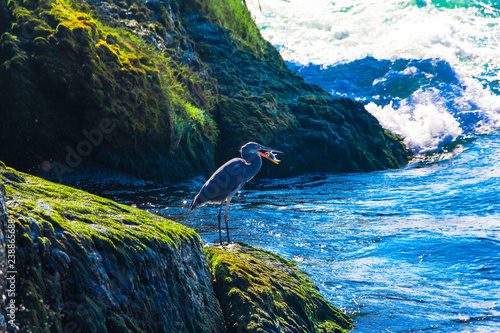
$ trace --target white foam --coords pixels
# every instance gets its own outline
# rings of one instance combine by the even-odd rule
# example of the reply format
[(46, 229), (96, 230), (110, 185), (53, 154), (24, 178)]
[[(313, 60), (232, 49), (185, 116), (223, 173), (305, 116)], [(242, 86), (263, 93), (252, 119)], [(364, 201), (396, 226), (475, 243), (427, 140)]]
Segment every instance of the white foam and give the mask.
[(444, 144), (450, 143), (463, 133), (459, 123), (447, 110), (432, 102), (432, 98), (425, 93), (421, 92), (417, 92), (420, 96), (417, 98), (422, 99), (419, 104), (412, 105), (403, 100), (401, 107), (394, 109), (392, 103), (384, 107), (380, 107), (373, 103), (366, 104), (366, 109), (377, 118), (383, 127), (404, 138), (403, 142), (411, 151), (422, 153), (435, 150)]
[(470, 77), (463, 79), (464, 83), (463, 83), (466, 88), (464, 93), (460, 101), (463, 103), (474, 103), (476, 104), (481, 115), (481, 120), (480, 118), (473, 128), (476, 133), (485, 133), (497, 128), (500, 128), (500, 95), (493, 94), (489, 89), (485, 89), (482, 84), (475, 79)]
[[(384, 127), (403, 137), (409, 148), (417, 152), (423, 152), (433, 150), (467, 132), (481, 132), (500, 127), (500, 96), (496, 95), (483, 86), (479, 79), (492, 82), (500, 78), (500, 59), (499, 55), (500, 35), (500, 12), (492, 8), (483, 8), (490, 16), (484, 14), (476, 7), (448, 9), (441, 9), (430, 5), (420, 8), (398, 0), (381, 1), (359, 0), (342, 0), (333, 2), (328, 0), (294, 0), (289, 2), (280, 0), (246, 0), (264, 37), (278, 47), (285, 60), (305, 65), (310, 63), (328, 66), (349, 62), (371, 56), (377, 59), (439, 59), (448, 61), (460, 80), (459, 94), (440, 93), (434, 89), (419, 90), (397, 105), (391, 104), (383, 107), (372, 103), (365, 106), (376, 117)], [(447, 109), (447, 99), (452, 98), (454, 109)], [(403, 74), (410, 75), (412, 68), (407, 68)], [(385, 78), (380, 78), (373, 83), (378, 83)]]
[[(477, 71), (476, 65), (488, 64), (500, 66), (500, 60), (498, 56), (498, 46), (500, 42), (498, 18), (478, 16), (476, 8), (462, 8), (442, 10), (429, 6), (422, 8), (405, 4), (399, 0), (385, 1), (354, 0), (336, 1), (317, 0), (313, 2), (309, 0), (294, 0), (290, 2), (279, 0), (247, 0), (249, 7), (264, 37), (274, 45), (280, 46), (280, 52), (285, 59), (303, 64), (315, 64), (330, 65), (363, 58), (370, 55), (378, 59), (388, 59), (409, 58), (418, 59), (437, 58), (446, 60), (452, 65), (467, 58), (472, 62), (470, 69)], [(259, 11), (259, 2), (263, 10)]]
[(463, 86), (467, 87), (453, 101), (458, 107), (453, 110), (449, 109), (446, 104), (447, 95), (435, 88), (419, 89), (408, 98), (402, 101), (397, 108), (391, 103), (383, 107), (371, 102), (365, 106), (368, 111), (377, 118), (383, 127), (404, 138), (405, 145), (411, 150), (417, 153), (423, 153), (436, 150), (440, 147), (455, 140), (463, 134), (473, 133), (478, 134), (486, 133), (496, 128), (500, 128), (500, 96), (492, 93), (476, 80), (469, 78)]

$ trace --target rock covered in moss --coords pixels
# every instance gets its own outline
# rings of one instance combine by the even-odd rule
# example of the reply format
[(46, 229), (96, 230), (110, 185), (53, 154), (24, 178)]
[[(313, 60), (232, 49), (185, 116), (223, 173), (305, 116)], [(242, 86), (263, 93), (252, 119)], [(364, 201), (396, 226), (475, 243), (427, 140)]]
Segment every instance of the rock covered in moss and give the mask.
[(22, 332), (224, 332), (222, 314), (212, 287), (210, 273), (199, 236), (192, 230), (167, 219), (68, 187), (56, 184), (3, 167), (0, 171), (0, 183), (5, 185), (7, 210), (10, 221), (16, 224), (17, 311), (16, 318)]
[[(212, 20), (199, 13), (194, 13), (186, 19), (185, 26), (189, 36), (196, 44), (199, 57), (210, 69), (210, 75), (216, 78), (220, 98), (213, 114), (220, 131), (216, 160), (217, 165), (234, 156), (243, 142), (256, 141), (286, 152), (281, 158), (283, 162), (279, 168), (270, 168), (267, 173), (272, 176), (287, 176), (307, 172), (357, 172), (400, 167), (408, 161), (409, 154), (399, 139), (384, 131), (376, 119), (359, 103), (343, 98), (334, 98), (319, 87), (309, 84), (286, 67), (277, 50), (267, 43), (250, 45), (242, 42), (235, 29), (226, 30)], [(254, 22), (248, 22), (249, 27), (254, 27)]]
[(119, 172), (146, 179), (163, 180), (180, 180), (202, 173), (209, 175), (219, 165), (236, 155), (242, 144), (252, 140), (284, 150), (282, 167), (270, 169), (270, 175), (292, 175), (305, 172), (365, 171), (398, 167), (407, 162), (409, 154), (398, 139), (386, 133), (361, 104), (345, 99), (334, 99), (318, 87), (310, 85), (287, 68), (276, 49), (263, 39), (243, 1), (227, 0), (98, 1), (94, 0), (56, 1), (48, 0), (0, 1), (0, 106), (0, 158), (16, 168), (60, 180), (78, 173)]
[(0, 15), (5, 14), (8, 24), (0, 26), (0, 158), (13, 167), (61, 180), (78, 173), (106, 170), (125, 173), (149, 179), (166, 180), (179, 180), (215, 167), (213, 159), (217, 128), (209, 114), (216, 96), (213, 79), (205, 75), (203, 65), (192, 54), (184, 39), (177, 6), (175, 12), (168, 6), (168, 2), (149, 2), (147, 7), (143, 1), (118, 2), (92, 1), (13, 0), (0, 2)]
[(352, 320), (330, 304), (318, 293), (317, 288), (297, 267), (296, 263), (275, 254), (239, 243), (221, 247), (213, 247), (205, 248), (210, 264), (214, 280), (214, 288), (222, 308), (228, 332), (348, 332), (351, 327)]

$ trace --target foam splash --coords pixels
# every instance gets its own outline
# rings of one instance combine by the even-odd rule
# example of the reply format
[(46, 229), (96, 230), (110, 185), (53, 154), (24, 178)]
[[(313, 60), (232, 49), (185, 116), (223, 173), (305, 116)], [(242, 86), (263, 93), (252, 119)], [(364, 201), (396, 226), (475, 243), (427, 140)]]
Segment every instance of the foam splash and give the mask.
[[(498, 69), (500, 64), (497, 50), (500, 9), (490, 8), (487, 14), (476, 6), (445, 9), (433, 6), (417, 6), (414, 1), (389, 0), (391, 1), (349, 0), (339, 1), (317, 0), (312, 3), (308, 0), (296, 0), (289, 2), (278, 0), (269, 0), (265, 1), (251, 0), (247, 3), (264, 37), (279, 48), (284, 60), (307, 64), (331, 65), (371, 56), (378, 59), (392, 59), (405, 58), (420, 59), (437, 58), (445, 60), (453, 65), (464, 60), (469, 64), (468, 69), (477, 73), (477, 65), (487, 64)], [(480, 5), (480, 1), (470, 1), (476, 5)]]
[(398, 0), (380, 2), (367, 0), (335, 1), (318, 0), (312, 3), (308, 0), (296, 0), (289, 2), (270, 0), (261, 3), (262, 11), (257, 0), (247, 2), (265, 38), (278, 47), (285, 60), (295, 64), (293, 69), (306, 78), (309, 82), (317, 84), (334, 95), (356, 99), (365, 105), (368, 111), (378, 118), (382, 126), (403, 137), (409, 149), (418, 153), (433, 151), (464, 135), (484, 133), (500, 126), (500, 59), (498, 55), (500, 6), (490, 1), (437, 1), (423, 0), (402, 2)]
[(432, 101), (426, 94), (421, 92), (417, 98), (421, 98), (423, 103), (413, 106), (404, 101), (399, 108), (395, 109), (391, 103), (383, 107), (379, 106), (372, 102), (366, 105), (366, 109), (376, 117), (384, 128), (390, 129), (390, 131), (403, 137), (403, 141), (410, 150), (421, 153), (436, 150), (444, 144), (452, 142), (463, 133), (459, 123), (453, 116), (444, 109), (432, 103)]
[(465, 135), (476, 134), (483, 134), (500, 127), (500, 96), (494, 94), (475, 80), (469, 79), (460, 84), (445, 84), (441, 82), (431, 85), (425, 85), (414, 92), (407, 98), (400, 100), (395, 98), (386, 105), (381, 105), (371, 101), (365, 105), (366, 109), (376, 117), (383, 127), (404, 138), (404, 142), (411, 151), (418, 153), (423, 153), (435, 151)]

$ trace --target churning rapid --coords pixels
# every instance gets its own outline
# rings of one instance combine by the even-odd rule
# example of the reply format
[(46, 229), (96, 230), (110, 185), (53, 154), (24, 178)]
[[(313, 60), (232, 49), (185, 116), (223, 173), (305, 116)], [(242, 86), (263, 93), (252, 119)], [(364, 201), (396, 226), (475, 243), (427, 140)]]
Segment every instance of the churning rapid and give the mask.
[[(438, 0), (389, 1), (247, 0), (265, 38), (278, 48), (290, 67), (311, 82), (320, 86), (335, 96), (349, 97), (361, 102), (388, 129), (401, 136), (412, 151), (422, 154), (404, 169), (358, 174), (307, 175), (288, 179), (254, 179), (233, 199), (230, 213), (230, 231), (234, 241), (245, 242), (295, 259), (332, 303), (355, 316), (356, 332), (372, 333), (385, 332), (500, 332), (500, 69), (500, 4), (496, 1)], [(218, 243), (216, 207), (207, 206), (193, 213), (188, 212), (189, 203), (205, 180), (200, 178), (177, 186), (122, 189), (93, 189), (101, 194), (173, 219), (194, 228), (208, 245)]]
[(347, 1), (271, 0), (267, 1), (251, 0), (248, 3), (264, 37), (279, 49), (281, 54), (291, 67), (309, 82), (319, 85), (333, 95), (352, 98), (364, 104), (384, 127), (403, 137), (408, 148), (417, 153), (434, 151), (457, 139), (489, 131), (500, 126), (500, 33), (500, 2), (492, 0), (486, 1), (453, 0), (373, 1), (367, 0)]

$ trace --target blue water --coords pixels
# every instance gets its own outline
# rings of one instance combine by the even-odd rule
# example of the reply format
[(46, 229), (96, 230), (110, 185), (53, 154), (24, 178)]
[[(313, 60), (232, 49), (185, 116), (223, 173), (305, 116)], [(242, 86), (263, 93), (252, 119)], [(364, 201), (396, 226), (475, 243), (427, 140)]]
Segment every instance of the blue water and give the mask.
[[(456, 147), (454, 151), (414, 162), (405, 169), (355, 174), (312, 174), (286, 179), (256, 179), (246, 185), (237, 198), (233, 198), (229, 214), (230, 232), (233, 240), (270, 250), (297, 261), (318, 285), (323, 295), (334, 304), (355, 317), (356, 332), (500, 332), (500, 132), (496, 131)], [(185, 183), (164, 187), (121, 188), (96, 191), (100, 194), (178, 221), (196, 230), (208, 246), (218, 243), (216, 214), (218, 206), (206, 206), (192, 213), (186, 207), (204, 182), (202, 178)]]
[[(471, 135), (489, 131), (500, 126), (500, 92), (497, 82), (473, 81), (481, 93), (489, 96), (484, 100), (470, 92), (471, 88), (461, 78), (460, 74), (446, 61), (438, 59), (411, 59), (381, 60), (369, 56), (347, 63), (324, 67), (320, 65), (300, 65), (292, 62), (288, 63), (289, 68), (305, 78), (310, 83), (318, 85), (335, 97), (347, 97), (363, 103), (372, 114), (377, 117), (383, 126), (404, 138), (409, 149), (416, 153), (422, 153), (435, 151), (459, 139), (467, 138)], [(492, 101), (488, 109), (484, 109), (485, 100)]]
[[(440, 0), (391, 0), (380, 2), (368, 0), (310, 1), (246, 0), (264, 36), (279, 49), (290, 68), (335, 96), (352, 98), (362, 103), (380, 122), (382, 126), (400, 135), (409, 149), (415, 153), (415, 159), (404, 169), (358, 174), (313, 174), (287, 179), (254, 179), (232, 200), (229, 217), (232, 239), (276, 252), (286, 257), (295, 259), (317, 284), (325, 298), (355, 317), (356, 332), (500, 332), (500, 129), (500, 6), (497, 1)], [(206, 206), (190, 214), (187, 207), (206, 179), (197, 178), (188, 182), (164, 187), (145, 186), (105, 189), (101, 186), (90, 190), (105, 196), (171, 218), (196, 230), (208, 246), (218, 241), (216, 214), (219, 207)]]

